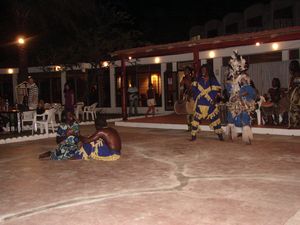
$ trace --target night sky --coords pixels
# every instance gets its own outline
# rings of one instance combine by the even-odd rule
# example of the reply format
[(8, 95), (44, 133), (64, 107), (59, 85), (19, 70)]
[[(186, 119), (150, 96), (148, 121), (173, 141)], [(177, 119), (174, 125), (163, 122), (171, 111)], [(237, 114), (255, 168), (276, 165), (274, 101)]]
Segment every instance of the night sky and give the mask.
[(206, 22), (212, 19), (222, 19), (227, 13), (236, 12), (243, 12), (248, 7), (256, 3), (261, 3), (266, 4), (270, 2), (269, 0), (238, 0), (240, 1), (233, 0), (229, 1), (213, 0), (185, 0), (181, 1), (167, 0), (157, 0), (141, 1), (133, 0), (121, 1), (118, 2), (127, 2), (123, 4), (129, 13), (136, 18), (136, 22), (138, 26), (144, 33), (146, 38), (152, 42), (157, 43), (164, 43), (188, 40), (189, 38), (189, 29), (193, 26), (198, 25), (202, 25)]
[[(242, 12), (248, 7), (256, 3), (261, 3), (265, 4), (271, 2), (268, 0), (246, 0), (232, 1), (209, 0), (205, 1), (201, 0), (196, 1), (188, 0), (181, 1), (169, 0), (151, 0), (146, 1), (138, 0), (116, 0), (112, 2), (121, 9), (126, 11), (134, 18), (135, 28), (141, 31), (143, 34), (141, 38), (144, 43), (155, 44), (167, 43), (181, 41), (189, 40), (189, 31), (192, 26), (199, 25), (204, 25), (206, 21), (213, 19), (222, 19), (227, 13), (234, 12)], [(12, 64), (16, 64), (17, 53), (15, 47), (10, 44), (11, 41), (14, 41), (18, 32), (15, 28), (15, 22), (11, 13), (13, 11), (9, 7), (12, 1), (19, 1), (17, 0), (0, 0), (0, 37), (0, 49), (1, 53), (0, 58), (0, 68), (10, 63)], [(32, 32), (37, 34), (38, 37), (39, 35), (38, 27), (36, 32), (33, 30)], [(23, 1), (31, 3), (35, 1), (27, 0)], [(37, 51), (40, 49), (36, 48), (32, 51)], [(48, 10), (56, 10), (54, 8)], [(34, 56), (34, 52), (30, 53)]]

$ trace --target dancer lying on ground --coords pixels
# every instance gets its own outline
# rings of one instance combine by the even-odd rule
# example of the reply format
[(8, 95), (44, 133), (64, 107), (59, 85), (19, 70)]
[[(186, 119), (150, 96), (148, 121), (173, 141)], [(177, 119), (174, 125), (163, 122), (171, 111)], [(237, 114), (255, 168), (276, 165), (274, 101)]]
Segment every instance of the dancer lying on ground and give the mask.
[(87, 138), (82, 139), (83, 144), (79, 151), (76, 155), (76, 159), (82, 159), (87, 160), (91, 159), (107, 161), (112, 161), (116, 160), (120, 158), (121, 150), (121, 139), (117, 131), (113, 128), (109, 127), (105, 119), (99, 116), (96, 117), (95, 122), (96, 132)]
[[(47, 158), (60, 160), (63, 159), (82, 159), (87, 160), (91, 159), (107, 161), (111, 161), (116, 160), (120, 158), (121, 144), (121, 140), (119, 135), (117, 131), (111, 127), (107, 127), (107, 122), (102, 118), (98, 116), (95, 121), (96, 131), (95, 133), (88, 137), (84, 137), (79, 135), (79, 128), (78, 132), (70, 130), (66, 131), (65, 135), (59, 135), (58, 133), (57, 140), (59, 146), (57, 150), (53, 152), (47, 152), (40, 155), (39, 159)], [(78, 146), (79, 138), (83, 144), (79, 150)], [(66, 114), (72, 114), (70, 111)]]

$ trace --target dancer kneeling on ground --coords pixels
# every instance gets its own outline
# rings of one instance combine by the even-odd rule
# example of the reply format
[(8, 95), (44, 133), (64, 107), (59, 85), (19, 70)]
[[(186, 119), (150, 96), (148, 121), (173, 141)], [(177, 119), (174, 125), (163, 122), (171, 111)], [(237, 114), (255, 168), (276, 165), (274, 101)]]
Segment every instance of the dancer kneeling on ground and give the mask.
[(76, 155), (76, 159), (82, 159), (87, 160), (91, 159), (107, 161), (111, 161), (116, 160), (120, 158), (121, 150), (121, 139), (117, 131), (113, 128), (109, 127), (105, 119), (98, 116), (95, 121), (96, 132), (87, 138), (82, 139), (83, 144), (79, 151)]

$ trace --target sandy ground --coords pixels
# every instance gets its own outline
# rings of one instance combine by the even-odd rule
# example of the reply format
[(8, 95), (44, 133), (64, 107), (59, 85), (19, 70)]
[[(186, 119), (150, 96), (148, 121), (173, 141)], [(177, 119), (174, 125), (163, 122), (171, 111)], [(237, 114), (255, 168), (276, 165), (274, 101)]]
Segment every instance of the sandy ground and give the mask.
[[(55, 148), (55, 139), (51, 139), (20, 143), (0, 145), (0, 224), (67, 224), (140, 225), (152, 225), (157, 224), (176, 225), (300, 225), (300, 137), (256, 135), (252, 146), (245, 145), (239, 140), (235, 143), (228, 141), (220, 142), (212, 132), (201, 132), (196, 142), (188, 142), (189, 134), (185, 131), (149, 129), (140, 129), (117, 127), (123, 140), (122, 156), (120, 160), (114, 162), (92, 161), (41, 161), (37, 159), (38, 154)], [(82, 126), (82, 133), (86, 135), (94, 131), (93, 126)]]

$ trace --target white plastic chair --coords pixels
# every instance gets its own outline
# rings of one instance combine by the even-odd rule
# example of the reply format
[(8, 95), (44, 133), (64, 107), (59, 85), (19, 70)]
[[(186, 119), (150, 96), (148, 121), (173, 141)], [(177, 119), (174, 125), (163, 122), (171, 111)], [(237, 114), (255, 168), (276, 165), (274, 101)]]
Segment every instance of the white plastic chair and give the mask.
[(59, 121), (60, 123), (61, 121), (61, 117), (63, 110), (63, 108), (61, 104), (59, 103), (54, 103), (51, 105), (55, 110), (55, 115), (58, 115)]
[[(258, 104), (258, 109), (254, 110), (256, 111), (257, 119), (257, 125), (261, 125), (262, 121), (261, 112), (261, 106), (263, 102), (266, 102), (265, 98), (262, 96), (260, 96), (260, 99), (257, 104)], [(263, 123), (264, 125), (264, 120)]]
[[(49, 133), (49, 124), (51, 124), (52, 131), (54, 134), (55, 116), (55, 109), (53, 108), (45, 111), (45, 113), (41, 114), (36, 114), (35, 112), (34, 121), (34, 128), (36, 132), (39, 126), (40, 130), (41, 131), (39, 132), (44, 133), (44, 129), (45, 129), (47, 136)], [(37, 120), (37, 117), (40, 117), (41, 119), (42, 120)]]
[(24, 111), (23, 113), (22, 111), (21, 119), (22, 117), (21, 121), (23, 129), (24, 127), (24, 122), (31, 122), (31, 126), (34, 126), (34, 117), (35, 111)]
[(94, 119), (95, 121), (96, 115), (96, 107), (98, 103), (93, 103), (93, 104), (89, 106), (85, 106), (83, 112), (84, 116), (86, 119), (87, 121), (89, 118), (89, 113), (91, 116), (93, 121)]
[(79, 119), (79, 115), (82, 115), (82, 119), (84, 119), (83, 106), (84, 108), (84, 102), (80, 102), (76, 103), (76, 104), (74, 112), (75, 111), (76, 118)]

